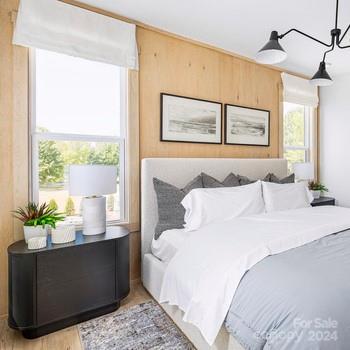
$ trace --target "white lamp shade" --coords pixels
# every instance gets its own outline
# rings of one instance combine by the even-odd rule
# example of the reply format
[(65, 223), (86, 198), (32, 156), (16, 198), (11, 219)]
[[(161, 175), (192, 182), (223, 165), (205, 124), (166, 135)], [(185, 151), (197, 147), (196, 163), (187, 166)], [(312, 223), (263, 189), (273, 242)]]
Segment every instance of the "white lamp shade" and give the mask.
[(310, 84), (316, 86), (329, 86), (333, 84), (333, 80), (327, 79), (323, 79), (319, 78), (321, 79), (314, 79), (310, 80)]
[(287, 57), (287, 56), (286, 52), (279, 50), (269, 49), (271, 50), (265, 50), (259, 51), (256, 55), (255, 59), (258, 63), (265, 64), (275, 64), (283, 62)]
[(296, 178), (300, 179), (301, 180), (313, 180), (314, 178), (314, 164), (310, 162), (306, 162), (308, 163), (294, 163), (293, 166), (293, 170), (295, 174)]
[(87, 197), (92, 196), (97, 196), (114, 193), (116, 192), (117, 174), (117, 167), (112, 165), (70, 165), (69, 170), (69, 191), (70, 195), (75, 196), (83, 196)]

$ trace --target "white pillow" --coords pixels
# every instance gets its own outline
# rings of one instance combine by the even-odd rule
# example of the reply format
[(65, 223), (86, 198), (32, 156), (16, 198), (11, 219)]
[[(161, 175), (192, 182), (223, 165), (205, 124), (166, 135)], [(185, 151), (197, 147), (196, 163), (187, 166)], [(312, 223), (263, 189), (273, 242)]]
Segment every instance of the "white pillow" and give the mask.
[(186, 210), (184, 219), (186, 232), (198, 229), (203, 226), (210, 223), (226, 221), (238, 216), (256, 214), (264, 212), (264, 202), (262, 197), (261, 180), (252, 184), (234, 187), (216, 188), (204, 188), (194, 189), (185, 196), (181, 203)]
[(279, 184), (266, 182), (262, 182), (263, 196), (264, 199), (266, 212), (279, 211), (302, 208), (310, 207), (310, 204), (313, 200), (313, 196), (304, 183)]

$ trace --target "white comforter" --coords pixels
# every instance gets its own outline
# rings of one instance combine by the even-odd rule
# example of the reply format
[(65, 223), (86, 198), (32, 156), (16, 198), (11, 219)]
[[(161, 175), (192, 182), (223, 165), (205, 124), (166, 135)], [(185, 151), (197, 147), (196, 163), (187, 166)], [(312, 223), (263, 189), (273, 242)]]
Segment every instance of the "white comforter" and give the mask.
[(323, 207), (307, 208), (256, 215), (238, 218), (217, 224), (208, 225), (192, 233), (167, 266), (163, 281), (160, 298), (160, 302), (167, 302), (172, 305), (177, 305), (184, 313), (184, 320), (197, 326), (208, 343), (212, 345), (225, 318), (238, 285), (245, 272), (268, 255), (276, 254), (305, 244), (325, 236), (350, 228), (350, 209), (327, 206)]

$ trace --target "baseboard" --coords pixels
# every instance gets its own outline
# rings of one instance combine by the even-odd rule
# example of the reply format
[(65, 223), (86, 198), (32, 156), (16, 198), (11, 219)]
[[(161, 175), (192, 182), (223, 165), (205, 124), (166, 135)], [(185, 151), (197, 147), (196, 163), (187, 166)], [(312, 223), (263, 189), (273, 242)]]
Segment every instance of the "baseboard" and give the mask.
[(140, 284), (141, 284), (141, 278), (138, 278), (130, 280), (130, 286), (132, 289), (135, 285)]

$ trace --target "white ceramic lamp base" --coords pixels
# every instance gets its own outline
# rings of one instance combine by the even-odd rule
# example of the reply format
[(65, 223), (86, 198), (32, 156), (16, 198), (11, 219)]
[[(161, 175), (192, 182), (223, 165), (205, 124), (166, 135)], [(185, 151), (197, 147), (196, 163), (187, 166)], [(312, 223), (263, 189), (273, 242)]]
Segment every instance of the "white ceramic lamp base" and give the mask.
[(83, 198), (82, 210), (83, 214), (83, 235), (94, 235), (101, 234), (106, 232), (106, 199), (103, 195), (98, 197), (87, 197)]

